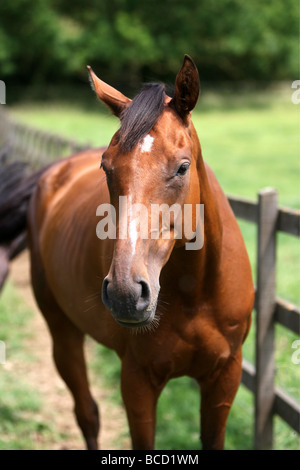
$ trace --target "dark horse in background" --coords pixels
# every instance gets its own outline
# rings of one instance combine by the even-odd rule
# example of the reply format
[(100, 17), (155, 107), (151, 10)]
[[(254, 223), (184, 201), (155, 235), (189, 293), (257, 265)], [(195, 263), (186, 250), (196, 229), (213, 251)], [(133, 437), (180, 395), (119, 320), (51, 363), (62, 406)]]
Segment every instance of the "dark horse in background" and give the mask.
[[(134, 449), (152, 449), (154, 445), (157, 399), (169, 379), (185, 375), (195, 378), (201, 388), (201, 441), (204, 449), (223, 449), (228, 414), (240, 383), (241, 373), (241, 348), (249, 330), (254, 296), (250, 265), (240, 230), (227, 200), (212, 171), (203, 161), (200, 144), (191, 119), (191, 113), (197, 102), (199, 91), (198, 71), (190, 57), (186, 56), (176, 79), (174, 97), (167, 97), (163, 85), (149, 84), (132, 100), (102, 81), (89, 69), (90, 78), (98, 98), (120, 119), (121, 125), (106, 149), (85, 151), (55, 163), (37, 176), (32, 196), (27, 198), (28, 242), (30, 247), (32, 284), (37, 302), (47, 322), (53, 341), (53, 355), (58, 370), (74, 397), (76, 417), (89, 449), (96, 449), (99, 421), (97, 406), (90, 393), (83, 348), (85, 334), (117, 352), (122, 363), (121, 388)], [(174, 219), (170, 223), (170, 237), (162, 237), (162, 226), (155, 237), (142, 237), (131, 210), (135, 202), (147, 207), (155, 204), (204, 206), (204, 244), (200, 250), (187, 250), (186, 245), (191, 239), (175, 237)], [(96, 209), (101, 204), (110, 203), (120, 214), (119, 195), (127, 198), (127, 218), (116, 219), (116, 237), (100, 240), (96, 234)], [(24, 213), (21, 222), (10, 227), (12, 240), (25, 229)], [(120, 220), (127, 225), (127, 237), (120, 237)], [(197, 228), (195, 217), (191, 215), (194, 235)]]

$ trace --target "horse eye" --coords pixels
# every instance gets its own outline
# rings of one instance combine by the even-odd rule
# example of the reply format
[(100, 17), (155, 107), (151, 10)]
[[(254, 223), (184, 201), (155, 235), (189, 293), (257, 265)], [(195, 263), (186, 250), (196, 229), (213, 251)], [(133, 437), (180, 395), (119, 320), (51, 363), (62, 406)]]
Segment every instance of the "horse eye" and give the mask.
[(181, 176), (185, 175), (189, 168), (190, 164), (187, 162), (185, 162), (181, 164), (176, 173), (176, 177), (177, 175)]
[(105, 175), (107, 182), (110, 179), (111, 175), (111, 170), (105, 167), (105, 165), (103, 165), (102, 161), (101, 163), (101, 167), (99, 168), (102, 168), (105, 174)]
[(102, 171), (103, 170), (105, 174), (109, 173), (109, 169), (107, 165), (104, 161), (103, 155), (102, 157), (101, 163), (100, 166), (100, 170), (102, 167)]

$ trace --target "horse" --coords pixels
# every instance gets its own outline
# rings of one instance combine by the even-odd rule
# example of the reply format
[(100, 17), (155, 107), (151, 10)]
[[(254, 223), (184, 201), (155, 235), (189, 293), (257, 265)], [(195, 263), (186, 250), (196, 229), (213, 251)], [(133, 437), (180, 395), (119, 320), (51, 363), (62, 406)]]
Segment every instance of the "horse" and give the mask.
[[(192, 122), (192, 112), (197, 103), (200, 90), (198, 70), (193, 60), (185, 54), (183, 63), (176, 77), (173, 97), (166, 95), (164, 84), (149, 83), (131, 100), (113, 87), (102, 81), (88, 65), (88, 75), (97, 97), (121, 121), (107, 148), (86, 150), (55, 163), (42, 174), (30, 199), (28, 210), (28, 240), (30, 251), (32, 284), (36, 300), (49, 328), (53, 346), (53, 356), (57, 369), (73, 396), (75, 415), (88, 449), (98, 449), (99, 413), (89, 387), (84, 354), (84, 339), (86, 335), (116, 352), (121, 362), (121, 392), (127, 416), (133, 449), (154, 449), (155, 442), (156, 407), (161, 392), (170, 379), (185, 376), (193, 378), (199, 385), (201, 396), (200, 422), (202, 449), (223, 449), (227, 418), (240, 383), (242, 367), (242, 345), (250, 328), (254, 294), (250, 264), (241, 232), (227, 199), (210, 167), (204, 162), (198, 136)], [(150, 209), (154, 206), (181, 209), (181, 218), (170, 210), (167, 231), (160, 212), (157, 225), (142, 223), (135, 209), (137, 205), (147, 209), (143, 222), (150, 222)], [(112, 214), (106, 234), (96, 230), (100, 215), (108, 214), (110, 206)], [(202, 229), (203, 241), (195, 245), (198, 226)], [(199, 206), (204, 207), (204, 217), (196, 217)], [(187, 221), (192, 230), (182, 230)]]
[(41, 175), (43, 174), (47, 167), (42, 168), (32, 172), (29, 171), (27, 163), (23, 162), (14, 161), (10, 163), (5, 163), (6, 158), (9, 161), (10, 154), (4, 146), (0, 152), (4, 161), (1, 165), (0, 170), (0, 225), (1, 229), (0, 236), (0, 293), (8, 276), (10, 262), (20, 254), (27, 246), (26, 220), (29, 200), (36, 185)]

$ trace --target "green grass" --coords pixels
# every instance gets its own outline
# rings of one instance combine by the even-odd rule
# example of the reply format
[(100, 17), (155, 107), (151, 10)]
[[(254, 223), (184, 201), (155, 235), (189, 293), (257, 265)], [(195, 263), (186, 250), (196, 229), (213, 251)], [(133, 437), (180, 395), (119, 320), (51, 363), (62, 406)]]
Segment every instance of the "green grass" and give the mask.
[(269, 92), (254, 94), (233, 98), (233, 104), (226, 107), (217, 107), (210, 110), (209, 104), (205, 104), (206, 111), (201, 114), (201, 103), (196, 114), (193, 119), (201, 142), (204, 157), (214, 170), (225, 192), (256, 199), (257, 191), (265, 187), (275, 187), (279, 192), (279, 204), (300, 208), (300, 148), (299, 129), (300, 121), (299, 108), (291, 102), (289, 85), (286, 86), (273, 92)]
[[(215, 94), (203, 90), (197, 109), (193, 113), (193, 121), (198, 133), (205, 159), (213, 169), (226, 193), (231, 193), (255, 199), (259, 189), (269, 186), (276, 187), (279, 192), (279, 204), (300, 208), (300, 149), (299, 128), (300, 122), (299, 107), (291, 102), (291, 85), (288, 83), (279, 88), (257, 92), (247, 92)], [(11, 107), (12, 114), (19, 120), (27, 124), (63, 135), (94, 146), (108, 145), (113, 134), (119, 126), (118, 119), (110, 115), (104, 106), (97, 102), (91, 92), (90, 100), (76, 105), (76, 95), (72, 102), (24, 103)]]
[(119, 126), (119, 121), (99, 104), (96, 108), (93, 99), (91, 99), (91, 109), (82, 108), (70, 103), (66, 104), (54, 103), (45, 105), (41, 104), (25, 104), (13, 107), (11, 110), (14, 117), (19, 121), (37, 128), (56, 133), (65, 137), (77, 140), (82, 143), (87, 143), (94, 147), (98, 147), (108, 145), (112, 136)]
[[(300, 161), (299, 132), (299, 106), (292, 104), (290, 83), (280, 88), (255, 92), (213, 94), (204, 90), (203, 97), (192, 117), (201, 142), (204, 158), (214, 170), (225, 192), (255, 199), (260, 189), (269, 186), (276, 187), (279, 192), (279, 205), (300, 208)], [(92, 97), (84, 106), (64, 102), (21, 104), (10, 109), (14, 116), (25, 123), (97, 146), (107, 145), (118, 126), (118, 120), (110, 115)], [(157, 449), (188, 449), (199, 448), (199, 412), (200, 400), (197, 388), (191, 379), (184, 377), (170, 382), (162, 394), (158, 408), (157, 433)], [(300, 241), (281, 233), (278, 237), (277, 262), (277, 295), (300, 305)], [(253, 444), (253, 395), (242, 385), (239, 390), (230, 414), (225, 446), (230, 449), (251, 449)], [(285, 389), (300, 402), (300, 366), (292, 363), (292, 343), (297, 337), (278, 325), (276, 329), (276, 384)], [(120, 400), (117, 383), (119, 379), (119, 361), (112, 352), (99, 348), (98, 368), (116, 388), (116, 399)], [(300, 438), (279, 418), (275, 418), (275, 449), (300, 449)], [(255, 252), (256, 242), (256, 226), (239, 220), (251, 262), (254, 279), (256, 266)], [(244, 347), (244, 357), (254, 362), (255, 327), (254, 323)]]
[[(6, 346), (6, 354), (8, 358), (12, 356), (17, 359), (21, 353), (21, 355), (25, 354), (24, 350), (22, 346), (24, 340), (30, 336), (30, 334), (26, 327), (32, 316), (31, 312), (23, 306), (11, 284), (7, 282), (0, 298), (0, 332), (1, 340), (5, 342)], [(27, 357), (28, 351), (26, 351), (26, 359)]]
[(8, 281), (0, 297), (0, 337), (6, 346), (6, 364), (0, 364), (0, 450), (35, 450), (43, 448), (43, 441), (46, 445), (49, 436), (52, 440), (60, 437), (55, 432), (50, 423), (45, 423), (38, 415), (44, 404), (39, 392), (29, 383), (24, 378), (24, 374), (19, 373), (24, 363), (34, 366), (34, 358), (25, 341), (30, 338), (30, 324), (32, 317), (32, 312), (27, 309), (13, 286)]
[[(197, 384), (188, 376), (170, 381), (163, 391), (158, 402), (156, 436), (156, 450), (191, 450), (200, 448), (199, 436), (200, 432), (200, 396)], [(229, 416), (225, 444), (227, 450), (253, 450), (254, 428), (254, 401), (253, 394), (248, 391), (242, 384), (239, 389)], [(109, 387), (115, 389), (112, 399), (121, 405), (121, 397), (119, 388), (120, 362), (114, 352), (99, 346), (98, 351), (98, 357), (95, 361), (97, 370), (104, 376)], [(276, 416), (274, 422), (274, 450), (300, 450), (300, 438), (291, 428)], [(299, 401), (299, 387), (296, 386), (297, 380), (290, 358), (290, 351), (286, 351), (281, 361), (282, 366), (286, 369), (284, 372), (285, 386), (291, 394), (298, 396)], [(287, 367), (291, 368), (287, 375)], [(283, 386), (282, 379), (279, 385)]]

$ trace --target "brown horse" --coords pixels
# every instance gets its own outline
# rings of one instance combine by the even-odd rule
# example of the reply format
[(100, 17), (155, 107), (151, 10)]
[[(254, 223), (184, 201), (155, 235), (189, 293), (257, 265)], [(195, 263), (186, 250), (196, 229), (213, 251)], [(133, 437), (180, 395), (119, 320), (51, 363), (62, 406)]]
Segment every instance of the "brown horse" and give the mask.
[[(36, 299), (49, 327), (53, 340), (53, 351), (56, 367), (74, 396), (76, 417), (89, 449), (96, 449), (99, 424), (97, 407), (90, 393), (83, 350), (84, 335), (88, 334), (97, 341), (116, 351), (122, 363), (121, 388), (134, 449), (150, 449), (154, 447), (156, 406), (160, 393), (169, 379), (185, 375), (195, 378), (201, 388), (201, 438), (204, 449), (223, 449), (227, 417), (241, 379), (241, 346), (248, 333), (254, 296), (249, 261), (240, 231), (229, 204), (212, 171), (203, 161), (199, 141), (191, 120), (191, 113), (199, 96), (199, 80), (196, 65), (186, 56), (176, 79), (174, 98), (166, 96), (163, 85), (148, 84), (132, 101), (102, 81), (89, 69), (90, 78), (98, 98), (120, 118), (121, 125), (106, 149), (85, 151), (55, 164), (43, 174), (31, 200), (28, 215), (32, 279)], [(195, 210), (198, 204), (204, 204), (204, 243), (201, 249), (188, 249), (186, 244), (195, 238), (197, 220), (192, 209), (192, 236), (175, 237), (175, 216), (170, 215), (169, 236), (165, 236), (161, 216), (159, 228), (148, 227), (148, 236), (142, 236), (132, 210), (135, 203), (149, 209), (155, 204), (176, 205), (183, 209), (186, 204)], [(96, 235), (97, 207), (108, 208), (109, 202), (119, 216), (113, 221), (116, 237)], [(120, 206), (120, 195), (127, 200), (126, 218)]]

